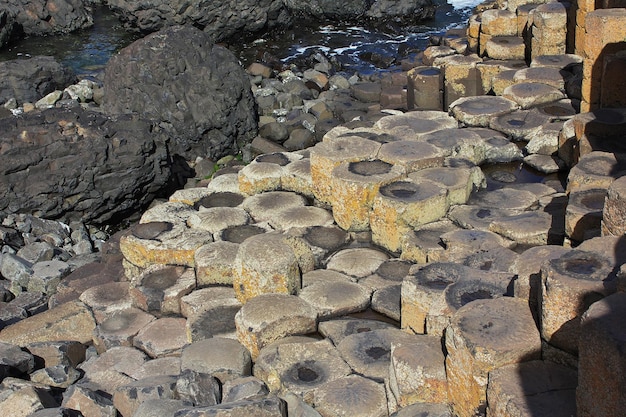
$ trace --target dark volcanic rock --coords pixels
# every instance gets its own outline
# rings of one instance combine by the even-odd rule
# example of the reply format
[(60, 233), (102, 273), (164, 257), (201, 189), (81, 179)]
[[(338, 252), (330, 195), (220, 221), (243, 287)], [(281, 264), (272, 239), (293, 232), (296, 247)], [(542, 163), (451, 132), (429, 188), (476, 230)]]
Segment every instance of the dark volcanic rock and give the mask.
[(121, 116), (111, 120), (99, 113), (88, 112), (78, 109), (51, 109), (40, 112), (27, 113), (19, 117), (0, 119), (0, 217), (10, 213), (28, 213), (47, 218), (62, 219), (68, 221), (77, 219), (94, 224), (104, 223), (129, 214), (146, 206), (170, 179), (171, 173), (170, 159), (163, 136), (154, 132), (150, 123), (128, 116)]
[(0, 48), (7, 44), (17, 30), (18, 26), (15, 17), (13, 13), (5, 9), (0, 9)]
[(35, 102), (47, 94), (57, 89), (61, 90), (76, 81), (76, 77), (72, 70), (63, 66), (52, 57), (48, 56), (35, 56), (28, 59), (19, 59), (2, 62), (0, 62), (0, 103), (4, 103), (11, 98), (15, 98), (20, 104), (24, 102)]
[(243, 33), (252, 33), (279, 26), (286, 26), (290, 19), (281, 0), (236, 0), (214, 1), (162, 0), (107, 0), (109, 7), (118, 15), (128, 28), (146, 32), (153, 32), (174, 25), (191, 25), (201, 29), (215, 41), (219, 41)]
[(0, 5), (0, 9), (5, 10), (14, 16), (22, 32), (27, 35), (46, 35), (68, 33), (79, 29), (88, 27), (93, 25), (92, 8), (89, 1), (79, 0), (3, 0)]
[(135, 42), (110, 59), (105, 72), (105, 89), (103, 107), (110, 114), (137, 113), (142, 119), (153, 120), (172, 140), (170, 147), (171, 153), (194, 159), (198, 156), (216, 159), (227, 154), (232, 154), (255, 137), (257, 129), (255, 105), (248, 77), (235, 56), (226, 48), (212, 44), (211, 38), (201, 31), (192, 27), (174, 26), (152, 34)]
[(335, 0), (284, 0), (286, 5), (292, 13), (299, 15), (310, 16), (320, 19), (343, 20), (349, 21), (364, 18), (369, 18), (375, 20), (390, 20), (409, 23), (414, 23), (434, 16), (435, 8), (432, 0), (349, 0), (339, 2)]

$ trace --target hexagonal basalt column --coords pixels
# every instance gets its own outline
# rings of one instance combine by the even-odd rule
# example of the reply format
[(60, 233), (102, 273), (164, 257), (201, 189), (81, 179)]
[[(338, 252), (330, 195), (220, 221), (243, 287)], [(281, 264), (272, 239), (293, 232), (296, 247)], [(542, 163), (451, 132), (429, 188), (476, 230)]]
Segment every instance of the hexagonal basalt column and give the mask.
[(353, 162), (371, 159), (375, 158), (381, 145), (380, 143), (357, 136), (339, 136), (332, 139), (325, 140), (315, 145), (311, 150), (310, 166), (313, 192), (317, 200), (327, 204), (333, 204), (332, 195), (331, 174), (336, 167), (345, 162)]
[(342, 359), (337, 350), (328, 339), (317, 341), (313, 340), (295, 341), (284, 340), (269, 345), (262, 349), (255, 363), (253, 371), (256, 377), (266, 382), (271, 391), (276, 392), (290, 391), (300, 396), (306, 401), (310, 401), (315, 390), (326, 383), (349, 375), (352, 371), (346, 362)]
[(408, 83), (407, 90), (407, 101), (409, 110), (443, 110), (443, 74), (442, 70), (436, 67), (417, 67), (407, 72), (407, 79)]
[(380, 187), (404, 176), (404, 168), (378, 160), (363, 161), (342, 163), (333, 170), (331, 176), (331, 195), (333, 216), (337, 224), (345, 230), (356, 231), (364, 231), (369, 229), (371, 207), (374, 199)]
[(194, 266), (194, 255), (196, 250), (205, 244), (213, 241), (211, 233), (206, 231), (189, 229), (185, 225), (163, 222), (139, 224), (120, 239), (120, 248), (126, 260), (137, 267), (144, 268), (154, 264), (171, 265)]
[(420, 179), (425, 179), (441, 185), (448, 190), (447, 196), (448, 204), (451, 205), (465, 204), (468, 200), (474, 187), (472, 179), (472, 173), (469, 168), (437, 167), (420, 170), (409, 175), (409, 178), (419, 182)]
[(372, 232), (372, 241), (394, 252), (401, 248), (402, 236), (412, 229), (424, 224), (432, 222), (445, 216), (448, 208), (447, 189), (427, 180), (417, 181), (398, 181), (382, 186), (374, 199), (370, 216), (370, 225)]
[(238, 340), (249, 350), (254, 361), (263, 347), (286, 336), (299, 335), (315, 332), (316, 328), (317, 313), (313, 307), (299, 297), (283, 294), (264, 294), (252, 299), (241, 308), (235, 317), (235, 322)]
[(500, 297), (507, 293), (507, 288), (513, 278), (512, 274), (500, 273), (475, 269), (456, 263), (439, 262), (421, 266), (414, 266), (402, 283), (401, 296), (401, 327), (415, 333), (442, 336), (452, 317), (459, 308), (472, 301), (482, 298), (493, 298)]
[(565, 215), (565, 232), (568, 237), (574, 241), (579, 242), (601, 235), (601, 227), (604, 205), (607, 194), (607, 190), (603, 188), (597, 189), (576, 190), (570, 193)]
[(580, 317), (590, 305), (616, 290), (616, 279), (611, 274), (613, 267), (609, 260), (595, 253), (578, 250), (574, 250), (542, 265), (541, 272), (542, 284), (540, 288), (539, 300), (541, 309), (541, 335), (549, 344), (572, 354), (577, 354), (580, 331)]
[(274, 233), (265, 234), (252, 236), (240, 244), (235, 260), (233, 284), (237, 298), (243, 303), (261, 294), (271, 293), (296, 294), (300, 288), (301, 273), (297, 257), (293, 249), (287, 242), (284, 236)]
[(450, 104), (449, 108), (452, 115), (460, 122), (470, 126), (475, 126), (488, 127), (490, 118), (503, 114), (508, 113), (518, 108), (517, 103), (502, 97), (484, 96), (470, 97), (461, 98)]
[(508, 297), (502, 297), (495, 299), (478, 300), (467, 304), (457, 311), (446, 331), (445, 343), (448, 354), (446, 361), (446, 371), (448, 379), (448, 390), (449, 402), (455, 415), (462, 417), (470, 417), (485, 411), (487, 385), (489, 372), (505, 365), (538, 359), (541, 357), (541, 347), (539, 334), (526, 301)]
[(416, 403), (445, 403), (447, 399), (447, 384), (444, 365), (445, 359), (441, 346), (441, 339), (438, 337), (415, 335), (413, 342), (397, 344), (392, 343), (390, 373), (390, 387), (396, 399), (398, 406), (403, 407)]
[(417, 171), (426, 168), (443, 166), (444, 162), (445, 152), (436, 146), (423, 142), (404, 140), (406, 141), (395, 141), (386, 143), (381, 146), (378, 155), (379, 159), (390, 164), (402, 166), (406, 173)]

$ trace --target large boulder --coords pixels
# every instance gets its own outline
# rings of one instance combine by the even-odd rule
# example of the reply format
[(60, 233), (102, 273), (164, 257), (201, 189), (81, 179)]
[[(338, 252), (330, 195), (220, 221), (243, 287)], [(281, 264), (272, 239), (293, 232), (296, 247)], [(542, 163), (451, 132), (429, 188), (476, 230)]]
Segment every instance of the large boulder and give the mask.
[(122, 116), (111, 119), (99, 113), (75, 109), (63, 109), (55, 108), (37, 112), (30, 112), (20, 116), (0, 119), (0, 218), (11, 213), (27, 213), (50, 219), (60, 219), (65, 221), (80, 220), (93, 225), (117, 221), (145, 207), (170, 180), (172, 170), (165, 139), (149, 123), (130, 116)]
[(244, 33), (252, 33), (279, 26), (285, 26), (290, 20), (289, 16), (284, 7), (282, 0), (237, 0), (215, 1), (161, 0), (107, 0), (107, 4), (120, 18), (128, 28), (145, 32), (153, 32), (172, 25), (191, 25), (204, 31), (216, 41), (226, 39)]
[(26, 59), (19, 59), (2, 62), (0, 62), (0, 105), (11, 98), (15, 98), (20, 104), (24, 102), (35, 102), (49, 93), (56, 90), (62, 90), (76, 81), (76, 77), (73, 71), (69, 68), (63, 66), (52, 57), (48, 56), (36, 56)]
[(377, 21), (390, 20), (409, 23), (414, 23), (434, 16), (435, 8), (433, 0), (349, 0), (339, 2), (335, 0), (284, 0), (285, 4), (292, 13), (299, 15), (310, 16), (320, 19), (343, 20), (354, 21), (358, 19), (367, 18)]
[(173, 26), (151, 34), (133, 43), (111, 58), (105, 69), (103, 109), (110, 114), (134, 113), (143, 119), (152, 120), (172, 139), (170, 151), (188, 159), (194, 159), (198, 156), (216, 158), (235, 152), (254, 138), (257, 130), (255, 103), (252, 93), (249, 79), (234, 54), (224, 47), (213, 44), (211, 37), (198, 29), (188, 26)]
[(93, 25), (92, 7), (91, 2), (83, 0), (3, 0), (0, 5), (0, 9), (8, 12), (8, 14), (15, 16), (16, 21), (22, 32), (26, 35), (33, 35), (37, 36), (68, 33), (83, 28), (89, 27)]

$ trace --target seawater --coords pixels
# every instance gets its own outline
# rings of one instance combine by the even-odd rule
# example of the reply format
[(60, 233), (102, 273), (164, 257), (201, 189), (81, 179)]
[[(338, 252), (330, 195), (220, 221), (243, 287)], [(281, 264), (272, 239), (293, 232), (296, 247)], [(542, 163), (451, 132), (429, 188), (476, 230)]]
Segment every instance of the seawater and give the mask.
[[(341, 65), (341, 72), (366, 74), (378, 71), (391, 71), (397, 67), (379, 68), (361, 57), (366, 53), (375, 53), (398, 60), (424, 49), (430, 36), (441, 34), (451, 28), (464, 26), (478, 0), (450, 0), (451, 2), (436, 0), (438, 5), (434, 19), (411, 26), (397, 26), (392, 23), (375, 27), (364, 24), (326, 24), (322, 25), (302, 24), (278, 34), (268, 35), (248, 42), (234, 43), (229, 46), (237, 55), (244, 66), (256, 60), (260, 50), (266, 50), (286, 65), (307, 55), (318, 51), (333, 59)], [(46, 37), (28, 37), (0, 50), (0, 61), (24, 58), (36, 55), (51, 55), (80, 75), (96, 75), (101, 72), (111, 56), (142, 35), (125, 30), (117, 18), (105, 6), (96, 6), (93, 26), (73, 33)]]

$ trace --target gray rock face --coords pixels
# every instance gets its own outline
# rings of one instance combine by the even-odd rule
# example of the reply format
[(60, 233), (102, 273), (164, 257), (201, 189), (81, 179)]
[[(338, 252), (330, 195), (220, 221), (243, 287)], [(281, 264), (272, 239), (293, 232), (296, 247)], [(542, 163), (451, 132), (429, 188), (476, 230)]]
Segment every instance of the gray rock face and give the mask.
[(201, 31), (192, 27), (174, 26), (152, 34), (131, 44), (110, 60), (105, 71), (105, 90), (103, 107), (109, 114), (136, 113), (141, 119), (154, 120), (160, 130), (172, 138), (171, 153), (194, 159), (198, 156), (218, 158), (230, 153), (236, 153), (237, 149), (253, 139), (257, 130), (255, 105), (248, 78), (235, 56), (228, 49), (213, 44), (211, 38)]
[(158, 0), (108, 0), (108, 5), (118, 15), (128, 28), (146, 32), (153, 32), (172, 25), (187, 25), (200, 28), (214, 40), (219, 41), (237, 34), (258, 32), (263, 29), (279, 26), (284, 26), (290, 19), (281, 0), (241, 0), (190, 2), (186, 0), (174, 0), (170, 1)]
[(36, 113), (28, 113), (19, 118), (0, 119), (0, 217), (12, 213), (30, 213), (43, 217), (69, 220), (80, 219), (86, 223), (100, 224), (135, 211), (149, 203), (170, 178), (171, 166), (165, 139), (153, 130), (149, 123), (125, 115), (112, 120), (100, 114), (76, 109), (68, 110), (51, 109)]
[(13, 14), (20, 29), (25, 35), (46, 35), (67, 33), (79, 29), (88, 27), (93, 25), (92, 7), (89, 1), (78, 0), (5, 0), (0, 7), (6, 10), (9, 14)]
[[(71, 69), (64, 67), (52, 57), (48, 56), (35, 56), (28, 59), (19, 59), (2, 62), (0, 62), (0, 103), (4, 103), (11, 98), (15, 98), (20, 104), (24, 102), (35, 102), (49, 93), (55, 90), (62, 90), (75, 81), (75, 75)], [(1, 29), (2, 15), (0, 10), (0, 31)]]

